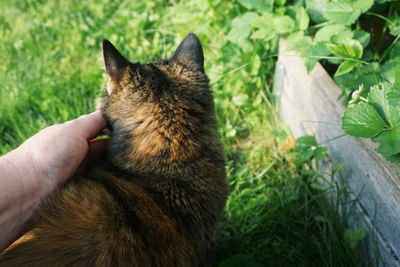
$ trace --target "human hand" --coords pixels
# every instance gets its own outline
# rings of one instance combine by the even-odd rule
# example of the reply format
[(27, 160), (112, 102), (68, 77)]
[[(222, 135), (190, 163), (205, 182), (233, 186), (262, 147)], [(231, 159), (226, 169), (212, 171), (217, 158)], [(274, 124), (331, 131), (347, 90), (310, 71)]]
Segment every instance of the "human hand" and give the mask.
[(44, 129), (27, 140), (19, 147), (0, 158), (0, 252), (27, 230), (24, 225), (49, 194), (61, 184), (74, 175), (85, 162), (91, 158), (100, 156), (105, 147), (105, 140), (94, 142), (87, 141), (98, 135), (106, 126), (105, 120), (99, 112), (94, 112), (62, 124), (57, 124)]
[(57, 124), (44, 129), (27, 140), (18, 148), (31, 163), (32, 171), (39, 180), (38, 182), (44, 191), (52, 190), (67, 179), (74, 175), (80, 166), (89, 159), (95, 158), (100, 156), (104, 150), (106, 140), (100, 140), (97, 142), (88, 142), (88, 140), (96, 137), (107, 126), (103, 117), (99, 112), (94, 112), (61, 124)]

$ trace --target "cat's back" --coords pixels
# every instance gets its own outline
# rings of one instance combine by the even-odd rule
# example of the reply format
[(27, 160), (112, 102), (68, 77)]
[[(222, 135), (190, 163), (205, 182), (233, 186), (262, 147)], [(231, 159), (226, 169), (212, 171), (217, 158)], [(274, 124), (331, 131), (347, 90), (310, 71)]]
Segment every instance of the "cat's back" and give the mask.
[(115, 168), (108, 169), (102, 161), (91, 168), (86, 174), (75, 177), (58, 192), (53, 195), (35, 221), (35, 227), (23, 242), (18, 242), (8, 249), (1, 257), (0, 266), (186, 266), (191, 265), (189, 253), (193, 249), (177, 228), (176, 222), (136, 183), (120, 174), (115, 172)]

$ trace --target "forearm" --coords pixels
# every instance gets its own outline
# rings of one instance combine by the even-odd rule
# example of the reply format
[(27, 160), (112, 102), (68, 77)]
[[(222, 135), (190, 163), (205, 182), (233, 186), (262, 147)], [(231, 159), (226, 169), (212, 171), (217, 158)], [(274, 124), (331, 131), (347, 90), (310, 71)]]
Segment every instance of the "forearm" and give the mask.
[(17, 238), (24, 230), (24, 225), (31, 216), (36, 207), (39, 205), (43, 192), (42, 185), (36, 174), (28, 157), (22, 148), (18, 148), (0, 158), (0, 186), (1, 190), (0, 199), (0, 252), (4, 249)]

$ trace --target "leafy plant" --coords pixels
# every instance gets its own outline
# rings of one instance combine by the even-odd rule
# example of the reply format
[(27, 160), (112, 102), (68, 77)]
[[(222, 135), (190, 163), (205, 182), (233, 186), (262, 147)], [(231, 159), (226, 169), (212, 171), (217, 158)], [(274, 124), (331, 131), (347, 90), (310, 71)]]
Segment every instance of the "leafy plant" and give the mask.
[(296, 141), (297, 146), (296, 146), (294, 150), (297, 154), (300, 160), (306, 162), (311, 160), (314, 159), (318, 162), (320, 161), (326, 156), (327, 148), (318, 144), (316, 139), (315, 136), (311, 136), (307, 135), (308, 136), (303, 136), (298, 138)]
[[(400, 1), (372, 0), (306, 0), (305, 4), (312, 23), (310, 27), (291, 32), (288, 36), (288, 50), (295, 50), (301, 53), (309, 71), (320, 59), (324, 65), (335, 66), (334, 79), (342, 90), (342, 95), (347, 100), (349, 104), (343, 118), (343, 128), (345, 132), (356, 137), (372, 138), (373, 141), (379, 143), (377, 151), (390, 161), (400, 163), (400, 134), (397, 111), (400, 104), (399, 92), (400, 76), (400, 20)], [(379, 36), (375, 32), (380, 32)]]
[(380, 144), (376, 150), (388, 160), (393, 162), (400, 163), (400, 86), (386, 82), (371, 87), (367, 98), (360, 97), (360, 92), (357, 91), (353, 96), (352, 102), (344, 113), (342, 127), (348, 134), (358, 137), (371, 138), (375, 142)]

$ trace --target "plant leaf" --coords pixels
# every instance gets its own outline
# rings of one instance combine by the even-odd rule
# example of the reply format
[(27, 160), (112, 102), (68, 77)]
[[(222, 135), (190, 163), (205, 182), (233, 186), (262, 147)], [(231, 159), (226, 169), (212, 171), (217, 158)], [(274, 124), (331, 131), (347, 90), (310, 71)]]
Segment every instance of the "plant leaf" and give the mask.
[(286, 34), (292, 32), (294, 28), (295, 24), (294, 20), (290, 17), (285, 15), (286, 16), (278, 16), (273, 19), (273, 24), (277, 33), (282, 34)]
[(390, 32), (391, 35), (396, 36), (400, 34), (400, 16), (395, 16), (397, 17), (391, 17), (391, 20), (393, 22), (388, 24)]
[(361, 13), (365, 13), (367, 11), (373, 6), (374, 2), (374, 0), (355, 0), (357, 1), (353, 1), (352, 4), (354, 10), (360, 10)]
[(327, 0), (306, 0), (306, 4), (307, 10), (313, 22), (317, 23), (321, 23), (325, 21), (325, 19), (323, 15), (325, 12), (329, 1)]
[(362, 30), (356, 30), (355, 29), (353, 38), (358, 41), (360, 42), (363, 47), (363, 48), (367, 47), (371, 38), (371, 37), (370, 33), (366, 32)]
[(330, 24), (332, 25), (328, 25), (321, 28), (317, 31), (314, 37), (314, 41), (316, 42), (325, 41), (331, 41), (331, 38), (335, 35), (345, 30), (346, 26), (338, 24)]
[(252, 21), (258, 17), (257, 13), (252, 12), (248, 12), (232, 20), (231, 29), (228, 34), (227, 36), (228, 40), (229, 40), (234, 43), (238, 43), (248, 37), (250, 33), (251, 29), (251, 25)]
[(400, 83), (400, 57), (396, 57), (392, 59), (387, 61), (381, 68), (381, 75), (388, 81), (392, 83)]
[(317, 142), (315, 136), (305, 135), (307, 136), (302, 136), (298, 138), (297, 139), (296, 141), (297, 145), (301, 145), (310, 147), (313, 146), (317, 146)]
[(362, 85), (367, 89), (383, 80), (379, 73), (380, 64), (376, 63), (370, 64), (361, 64), (353, 69), (355, 70), (350, 72), (343, 75), (337, 76), (334, 77), (335, 81), (343, 91), (343, 95), (347, 97), (351, 95), (353, 91), (357, 89)]
[(359, 41), (352, 39), (344, 39), (339, 45), (333, 44), (331, 43), (327, 44), (328, 49), (336, 56), (346, 59), (347, 58), (361, 59), (363, 54), (363, 48)]
[(356, 66), (360, 64), (360, 63), (356, 61), (346, 60), (339, 65), (339, 66), (335, 74), (335, 76), (339, 76), (347, 73), (353, 70)]
[(324, 147), (320, 146), (316, 148), (314, 152), (314, 156), (315, 160), (319, 162), (320, 161), (326, 156), (327, 152), (327, 147)]
[(396, 125), (395, 127), (384, 131), (377, 136), (372, 139), (375, 142), (380, 144), (380, 146), (375, 150), (384, 156), (388, 156), (400, 153), (400, 125)]
[(390, 105), (387, 97), (387, 93), (391, 92), (393, 85), (387, 82), (383, 82), (371, 87), (368, 97), (369, 102), (378, 112), (384, 120), (388, 123), (390, 127), (395, 127), (393, 126), (400, 123), (400, 113), (398, 109), (394, 106)]
[(239, 3), (248, 9), (251, 9), (256, 10), (260, 12), (271, 12), (273, 8), (274, 2), (274, 0), (238, 0)]
[(383, 130), (386, 125), (385, 121), (381, 117), (374, 107), (367, 103), (362, 102), (348, 107), (343, 116), (342, 121), (342, 127), (344, 131), (350, 135), (357, 137), (373, 137), (379, 134)]
[(398, 107), (399, 105), (400, 107), (400, 86), (396, 85), (393, 85), (391, 89), (386, 93), (386, 96), (390, 105)]
[(364, 229), (360, 228), (358, 229), (353, 230), (349, 229), (346, 229), (344, 233), (344, 237), (345, 241), (349, 244), (350, 248), (355, 249), (357, 248), (358, 244), (359, 241), (365, 238), (366, 234)]
[(297, 10), (296, 15), (296, 22), (298, 26), (299, 30), (303, 30), (303, 31), (307, 29), (309, 24), (310, 19), (306, 11), (303, 7), (299, 7)]
[(360, 10), (355, 10), (351, 4), (347, 2), (341, 1), (337, 2), (331, 2), (327, 4), (326, 11), (323, 16), (328, 20), (338, 24), (346, 25), (350, 25), (353, 24), (360, 15), (361, 14)]

